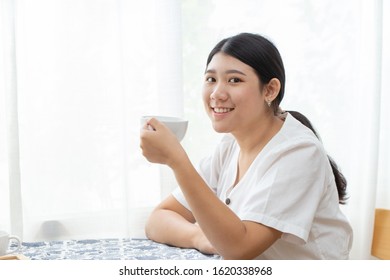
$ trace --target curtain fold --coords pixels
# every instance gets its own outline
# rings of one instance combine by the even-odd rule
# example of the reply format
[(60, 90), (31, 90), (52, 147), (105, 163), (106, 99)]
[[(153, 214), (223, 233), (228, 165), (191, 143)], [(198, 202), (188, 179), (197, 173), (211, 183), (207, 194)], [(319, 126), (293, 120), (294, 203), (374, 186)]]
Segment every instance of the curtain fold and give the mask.
[(358, 53), (358, 65), (357, 82), (354, 86), (355, 98), (353, 115), (358, 116), (353, 124), (355, 137), (358, 144), (355, 148), (356, 150), (352, 164), (353, 168), (349, 182), (351, 186), (351, 197), (348, 209), (348, 213), (354, 228), (354, 235), (355, 245), (352, 250), (352, 256), (358, 256), (364, 259), (370, 258), (371, 254), (371, 247), (375, 212), (377, 196), (379, 161), (379, 154), (382, 152), (379, 146), (381, 122), (380, 116), (382, 94), (381, 90), (382, 70), (381, 66), (382, 62), (383, 10), (382, 1), (370, 1), (362, 0), (360, 8), (360, 23)]
[(390, 141), (390, 112), (389, 108), (390, 100), (390, 80), (387, 78), (390, 74), (390, 1), (383, 1), (382, 13), (382, 52), (381, 69), (382, 73), (381, 78), (380, 126), (379, 149), (379, 159), (377, 199), (377, 208), (385, 208), (390, 209), (390, 157), (388, 148), (388, 144)]
[(21, 187), (20, 167), (19, 138), (18, 100), (17, 81), (16, 51), (15, 28), (15, 18), (16, 14), (14, 1), (10, 0), (4, 0), (1, 4), (1, 10), (2, 28), (1, 35), (3, 43), (2, 47), (4, 55), (3, 68), (1, 72), (4, 83), (4, 95), (5, 109), (3, 115), (5, 121), (4, 124), (8, 132), (6, 141), (7, 145), (6, 150), (7, 158), (3, 158), (7, 164), (7, 168), (5, 169), (8, 173), (8, 185), (9, 205), (13, 205), (4, 213), (9, 213), (10, 221), (8, 225), (12, 233), (23, 236), (23, 213)]

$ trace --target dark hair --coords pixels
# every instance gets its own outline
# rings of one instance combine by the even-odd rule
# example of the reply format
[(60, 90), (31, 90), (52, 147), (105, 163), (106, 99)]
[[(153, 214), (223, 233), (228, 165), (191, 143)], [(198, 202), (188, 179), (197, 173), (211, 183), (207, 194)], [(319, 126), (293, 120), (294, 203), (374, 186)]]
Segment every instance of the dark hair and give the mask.
[[(249, 33), (240, 33), (240, 34), (224, 39), (215, 46), (210, 53), (207, 59), (207, 65), (209, 64), (215, 54), (222, 52), (235, 58), (252, 67), (255, 71), (262, 83), (267, 84), (272, 78), (276, 78), (280, 81), (281, 85), (279, 93), (277, 97), (272, 103), (274, 114), (278, 113), (279, 106), (284, 96), (285, 84), (285, 72), (283, 62), (280, 53), (273, 43), (264, 37), (260, 35)], [(329, 161), (335, 178), (340, 204), (345, 204), (347, 199), (346, 188), (347, 184), (345, 178), (332, 158), (328, 156)], [(317, 133), (308, 119), (300, 113), (295, 111), (288, 111), (291, 115), (307, 127), (312, 130), (316, 137), (320, 139)]]
[(208, 65), (216, 53), (221, 52), (236, 58), (246, 64), (252, 67), (263, 84), (267, 84), (272, 78), (276, 78), (280, 81), (281, 85), (279, 93), (276, 98), (272, 103), (274, 113), (276, 114), (284, 95), (285, 83), (285, 72), (283, 62), (280, 54), (278, 50), (274, 45), (274, 44), (264, 37), (256, 34), (246, 33), (241, 33), (235, 36), (227, 38), (219, 42), (210, 53), (207, 60), (207, 65)]
[[(327, 156), (331, 166), (335, 179), (336, 186), (337, 186), (339, 201), (340, 204), (346, 204), (346, 200), (348, 199), (347, 194), (346, 187), (347, 189), (347, 184), (346, 180), (344, 176), (340, 171), (337, 165), (333, 159), (328, 155), (329, 156)], [(286, 111), (290, 114), (313, 132), (318, 139), (320, 139), (319, 135), (318, 134), (315, 130), (310, 121), (302, 114), (298, 112), (294, 111)]]

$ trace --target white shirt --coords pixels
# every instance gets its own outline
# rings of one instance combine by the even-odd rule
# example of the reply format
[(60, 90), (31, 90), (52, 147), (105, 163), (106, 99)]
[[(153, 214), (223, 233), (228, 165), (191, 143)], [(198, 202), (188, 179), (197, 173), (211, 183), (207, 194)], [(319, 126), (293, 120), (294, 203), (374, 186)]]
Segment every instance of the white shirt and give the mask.
[[(253, 221), (276, 229), (282, 232), (282, 237), (256, 259), (348, 259), (352, 241), (352, 230), (348, 221), (339, 208), (337, 189), (329, 161), (321, 143), (311, 131), (288, 113), (288, 115), (281, 129), (270, 141), (257, 156), (245, 174), (234, 188), (232, 187), (236, 178), (237, 166), (240, 149), (234, 138), (229, 134), (223, 138), (214, 155), (202, 161), (199, 167), (198, 172), (218, 197), (224, 202), (229, 198), (231, 202), (228, 206), (243, 220)], [(180, 189), (178, 187), (173, 193), (174, 197), (187, 208), (190, 209)]]

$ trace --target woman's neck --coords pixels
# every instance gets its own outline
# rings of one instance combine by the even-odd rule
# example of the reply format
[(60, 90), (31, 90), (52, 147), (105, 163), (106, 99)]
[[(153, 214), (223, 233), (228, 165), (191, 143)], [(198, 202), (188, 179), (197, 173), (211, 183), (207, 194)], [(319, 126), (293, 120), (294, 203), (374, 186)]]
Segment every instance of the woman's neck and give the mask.
[(261, 151), (272, 138), (282, 128), (283, 122), (279, 117), (271, 116), (257, 125), (254, 129), (241, 134), (236, 133), (232, 133), (240, 147), (240, 152), (238, 160), (236, 180), (235, 181), (234, 186), (239, 182), (249, 168), (252, 163)]
[(283, 125), (283, 121), (278, 117), (273, 115), (263, 119), (261, 122), (260, 122), (249, 129), (242, 131), (238, 133), (232, 133), (235, 138), (236, 138), (237, 142), (240, 147), (240, 152), (242, 156), (248, 156), (257, 155), (270, 140), (276, 135)]

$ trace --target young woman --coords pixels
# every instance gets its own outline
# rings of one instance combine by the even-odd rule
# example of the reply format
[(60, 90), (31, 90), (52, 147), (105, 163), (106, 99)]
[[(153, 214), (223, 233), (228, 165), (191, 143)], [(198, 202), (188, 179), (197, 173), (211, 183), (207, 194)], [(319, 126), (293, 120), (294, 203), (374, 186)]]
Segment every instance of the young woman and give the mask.
[[(283, 98), (285, 85), (285, 74), (282, 60), (276, 47), (264, 37), (254, 34), (243, 33), (220, 41), (210, 53), (204, 77), (203, 98), (206, 111), (216, 132), (226, 133), (215, 153), (201, 162), (199, 168), (195, 169), (183, 148), (169, 129), (155, 119), (151, 119), (141, 132), (141, 146), (144, 156), (151, 162), (168, 165), (174, 171), (179, 187), (154, 210), (146, 225), (146, 234), (151, 240), (185, 248), (195, 248), (204, 253), (215, 253), (226, 259), (347, 259), (351, 248), (352, 230), (347, 220), (340, 210), (339, 203), (345, 203), (346, 181), (333, 161), (329, 158), (307, 119), (297, 112), (281, 112), (279, 105)], [(154, 130), (147, 130), (149, 124)]]

